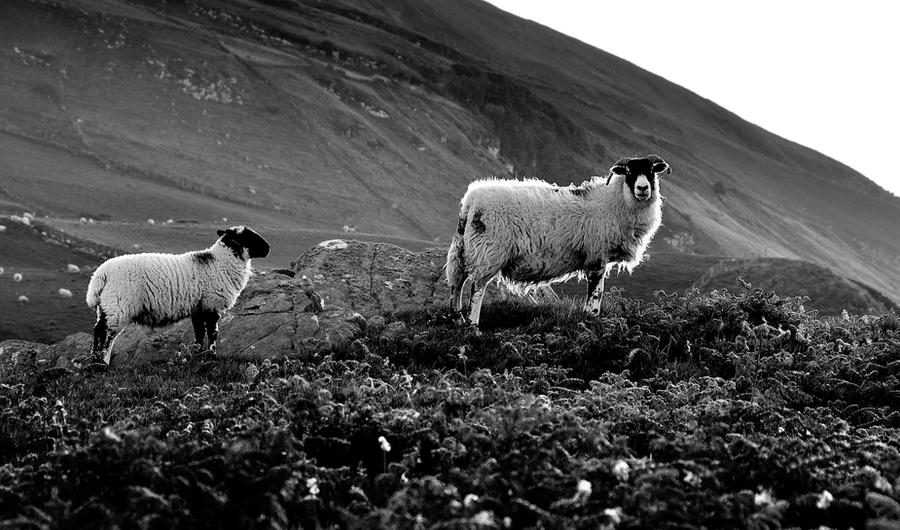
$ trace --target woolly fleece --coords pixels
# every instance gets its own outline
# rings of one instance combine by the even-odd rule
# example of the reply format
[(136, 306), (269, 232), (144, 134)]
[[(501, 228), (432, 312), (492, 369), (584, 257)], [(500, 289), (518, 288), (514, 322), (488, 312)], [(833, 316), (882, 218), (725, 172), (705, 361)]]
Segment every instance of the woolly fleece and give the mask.
[(561, 187), (539, 180), (480, 180), (472, 183), (461, 201), (460, 224), (465, 226), (463, 234), (455, 234), (449, 250), (446, 270), (448, 282), (452, 287), (462, 277), (470, 276), (480, 285), (497, 275), (517, 289), (564, 280), (591, 270), (606, 272), (614, 266), (630, 271), (642, 261), (646, 249), (661, 224), (661, 199), (658, 189), (654, 189), (648, 201), (636, 201), (623, 176), (615, 174), (607, 186), (602, 179), (595, 178), (578, 186)]
[(150, 253), (120, 256), (105, 261), (93, 274), (87, 290), (86, 303), (92, 308), (100, 307), (106, 315), (110, 328), (119, 329), (132, 322), (148, 325), (152, 327), (166, 325), (190, 316), (196, 311), (222, 312), (232, 307), (249, 279), (251, 272), (250, 263), (235, 256), (231, 249), (218, 241), (208, 249), (180, 254)]

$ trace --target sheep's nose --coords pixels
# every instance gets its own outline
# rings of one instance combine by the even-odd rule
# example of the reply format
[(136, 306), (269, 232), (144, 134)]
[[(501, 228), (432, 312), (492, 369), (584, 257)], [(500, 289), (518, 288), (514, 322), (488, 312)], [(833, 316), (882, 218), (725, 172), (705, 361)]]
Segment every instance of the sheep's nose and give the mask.
[(644, 193), (648, 191), (649, 189), (649, 185), (639, 185), (637, 186), (636, 187), (637, 191)]

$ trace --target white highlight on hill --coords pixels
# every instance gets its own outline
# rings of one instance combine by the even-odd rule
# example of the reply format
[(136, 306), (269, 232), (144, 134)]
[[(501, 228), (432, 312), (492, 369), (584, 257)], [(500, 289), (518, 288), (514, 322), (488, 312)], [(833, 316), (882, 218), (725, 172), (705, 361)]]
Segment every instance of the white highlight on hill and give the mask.
[(763, 128), (843, 162), (900, 197), (900, 170), (887, 162), (896, 148), (896, 125), (900, 120), (900, 100), (897, 96), (900, 56), (896, 33), (899, 8), (894, 2), (871, 0), (852, 2), (797, 0), (789, 2), (770, 0), (742, 3), (689, 0), (682, 1), (648, 0), (589, 2), (577, 0), (487, 0), (503, 10), (537, 22), (627, 60), (711, 100)]

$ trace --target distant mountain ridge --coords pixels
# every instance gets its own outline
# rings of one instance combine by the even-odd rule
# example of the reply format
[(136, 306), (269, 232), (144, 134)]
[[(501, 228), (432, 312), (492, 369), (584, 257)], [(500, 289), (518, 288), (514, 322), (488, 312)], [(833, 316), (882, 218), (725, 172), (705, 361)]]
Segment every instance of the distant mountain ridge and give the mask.
[[(368, 233), (444, 243), (454, 227), (458, 200), (470, 180), (490, 175), (537, 176), (563, 184), (604, 172), (618, 156), (654, 152), (670, 161), (674, 173), (664, 179), (664, 225), (650, 252), (684, 252), (745, 258), (763, 256), (808, 260), (859, 281), (900, 302), (900, 201), (855, 171), (819, 153), (769, 133), (713, 103), (621, 59), (476, 0), (242, 1), (75, 0), (61, 4), (40, 1), (8, 0), (0, 5), (0, 214), (28, 209), (63, 227), (83, 216), (106, 222), (75, 227), (79, 236), (126, 248), (142, 238), (141, 224), (152, 217), (215, 224), (240, 222), (280, 230), (340, 230), (343, 225)], [(199, 236), (177, 241), (185, 246), (208, 243)]]

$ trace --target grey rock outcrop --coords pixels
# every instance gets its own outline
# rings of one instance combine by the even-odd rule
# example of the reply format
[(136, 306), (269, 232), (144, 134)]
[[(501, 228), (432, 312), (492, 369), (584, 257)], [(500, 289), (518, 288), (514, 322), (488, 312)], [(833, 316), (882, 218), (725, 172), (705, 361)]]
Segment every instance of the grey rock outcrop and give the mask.
[(419, 309), (428, 305), (445, 303), (449, 297), (449, 290), (444, 282), (443, 268), (446, 258), (446, 249), (428, 249), (419, 253), (414, 253), (392, 245), (342, 240), (325, 241), (310, 249), (290, 264), (298, 279), (305, 276), (314, 283), (315, 289), (323, 298), (325, 303), (348, 308), (367, 316), (382, 315), (398, 311)]

